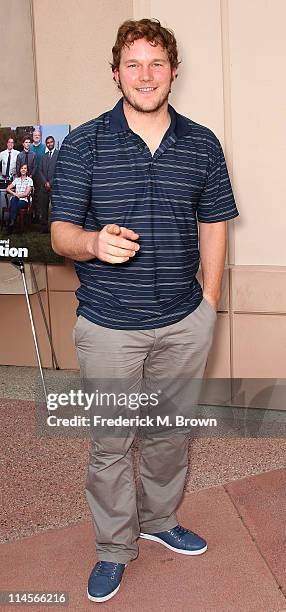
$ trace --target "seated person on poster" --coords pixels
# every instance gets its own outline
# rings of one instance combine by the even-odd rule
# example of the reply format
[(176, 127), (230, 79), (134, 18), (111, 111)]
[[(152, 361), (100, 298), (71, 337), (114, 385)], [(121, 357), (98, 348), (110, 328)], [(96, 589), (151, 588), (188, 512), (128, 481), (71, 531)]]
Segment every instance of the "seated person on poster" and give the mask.
[(8, 226), (6, 231), (7, 235), (13, 233), (14, 227), (19, 209), (28, 208), (29, 198), (30, 193), (33, 186), (33, 182), (32, 178), (28, 176), (28, 169), (27, 164), (21, 164), (19, 171), (19, 176), (14, 179), (10, 185), (6, 189), (7, 193), (13, 196), (10, 201), (9, 212), (9, 217)]
[(41, 183), (40, 202), (40, 211), (41, 233), (48, 233), (48, 220), (49, 204), (52, 191), (53, 181), (58, 154), (58, 150), (55, 147), (55, 140), (53, 136), (48, 136), (45, 141), (46, 146), (48, 150), (42, 158), (40, 163), (39, 174)]

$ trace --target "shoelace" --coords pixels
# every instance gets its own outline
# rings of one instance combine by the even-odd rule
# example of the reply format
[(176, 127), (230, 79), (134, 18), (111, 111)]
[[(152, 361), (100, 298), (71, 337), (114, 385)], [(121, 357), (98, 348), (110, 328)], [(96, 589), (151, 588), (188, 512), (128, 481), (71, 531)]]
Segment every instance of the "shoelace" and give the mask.
[(168, 531), (179, 541), (181, 541), (183, 535), (188, 534), (186, 533), (195, 534), (192, 531), (179, 525), (177, 525), (177, 526), (170, 530)]
[(110, 577), (114, 577), (117, 568), (120, 564), (119, 563), (115, 563), (100, 561), (96, 569), (95, 573), (98, 575), (102, 575)]

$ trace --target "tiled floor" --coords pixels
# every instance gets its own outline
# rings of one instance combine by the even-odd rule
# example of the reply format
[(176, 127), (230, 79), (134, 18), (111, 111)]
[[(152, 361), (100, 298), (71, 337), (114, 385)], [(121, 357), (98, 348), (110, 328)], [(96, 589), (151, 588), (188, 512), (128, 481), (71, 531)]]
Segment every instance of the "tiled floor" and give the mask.
[[(84, 493), (88, 456), (89, 442), (88, 438), (71, 435), (51, 437), (42, 434), (37, 425), (35, 402), (23, 400), (2, 399), (0, 414), (0, 459), (4, 477), (1, 484), (3, 514), (0, 523), (0, 541), (7, 541), (41, 532), (52, 527), (64, 527), (90, 516)], [(190, 492), (238, 480), (244, 477), (285, 466), (286, 440), (277, 438), (231, 438), (201, 438), (191, 441), (189, 449), (189, 470), (186, 482), (186, 491)], [(138, 453), (135, 448), (135, 460)], [(26, 388), (24, 384), (23, 389), (26, 394)]]
[[(285, 583), (285, 551), (282, 546), (277, 547), (277, 535), (282, 523), (279, 513), (285, 499), (285, 494), (281, 485), (285, 476), (285, 471), (274, 472), (236, 482), (224, 487), (219, 486), (186, 495), (179, 511), (180, 522), (204, 535), (208, 539), (209, 550), (199, 557), (187, 557), (173, 553), (159, 544), (139, 540), (139, 557), (128, 566), (119, 592), (114, 599), (103, 604), (104, 609), (122, 612), (152, 612), (156, 610), (180, 612), (281, 612), (286, 609), (286, 599), (281, 588)], [(2, 590), (41, 591), (64, 591), (69, 593), (69, 610), (75, 612), (88, 610), (97, 606), (86, 598), (86, 583), (89, 572), (95, 561), (94, 550), (94, 535), (90, 520), (86, 520), (65, 528), (51, 530), (3, 545), (4, 562), (2, 566)], [(278, 504), (277, 510), (267, 518), (267, 545), (263, 550), (263, 535), (265, 527), (261, 518), (264, 512), (268, 513), (270, 501), (273, 496)], [(259, 499), (260, 517), (257, 521), (257, 504), (255, 500), (255, 491), (265, 491), (266, 495)], [(26, 606), (18, 606), (24, 610)]]
[[(186, 557), (174, 554), (161, 546), (147, 541), (139, 541), (139, 557), (127, 567), (120, 591), (114, 599), (102, 605), (107, 609), (121, 612), (162, 610), (176, 612), (286, 612), (285, 527), (286, 489), (285, 440), (277, 438), (250, 439), (205, 438), (194, 440), (190, 447), (190, 466), (185, 496), (178, 514), (182, 524), (200, 533), (209, 540), (208, 552), (200, 557)], [(1, 590), (69, 591), (69, 611), (84, 611), (96, 606), (86, 599), (86, 580), (95, 561), (94, 534), (84, 493), (89, 438), (73, 437), (46, 438), (40, 436), (36, 426), (33, 396), (33, 369), (27, 368), (21, 378), (21, 368), (0, 368), (1, 415), (1, 441), (0, 456), (3, 479), (1, 485), (3, 511), (1, 519), (1, 550), (3, 561), (1, 565)], [(73, 374), (59, 372), (55, 376), (70, 378)], [(17, 604), (17, 610), (30, 608)]]

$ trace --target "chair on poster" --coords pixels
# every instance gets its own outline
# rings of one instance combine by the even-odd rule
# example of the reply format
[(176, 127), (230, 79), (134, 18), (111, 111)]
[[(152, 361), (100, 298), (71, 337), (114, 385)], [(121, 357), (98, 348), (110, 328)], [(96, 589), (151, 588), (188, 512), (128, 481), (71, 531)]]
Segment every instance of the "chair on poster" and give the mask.
[[(16, 222), (18, 225), (21, 233), (23, 233), (25, 226), (30, 227), (32, 222), (33, 208), (33, 188), (28, 198), (28, 206), (25, 208), (19, 210), (17, 216)], [(10, 206), (9, 197), (7, 193), (5, 194), (6, 206), (2, 208), (1, 221), (1, 230), (2, 230), (9, 217), (9, 210)], [(6, 215), (6, 220), (5, 218)]]

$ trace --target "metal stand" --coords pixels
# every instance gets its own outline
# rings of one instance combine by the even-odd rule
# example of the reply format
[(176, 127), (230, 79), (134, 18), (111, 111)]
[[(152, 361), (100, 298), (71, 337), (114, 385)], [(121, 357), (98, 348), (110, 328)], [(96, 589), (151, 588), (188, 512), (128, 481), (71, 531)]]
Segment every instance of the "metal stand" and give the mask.
[(58, 370), (60, 369), (57, 360), (53, 345), (52, 339), (48, 325), (43, 305), (40, 291), (39, 290), (34, 270), (33, 265), (34, 264), (30, 264), (30, 267), (32, 279), (35, 286), (38, 299), (42, 314), (46, 330), (50, 345), (54, 362), (56, 366), (56, 369)]
[[(22, 260), (15, 260), (11, 262), (16, 268), (18, 268), (21, 274), (23, 283), (24, 291), (26, 298), (29, 315), (31, 326), (34, 342), (40, 374), (44, 393), (46, 404), (48, 408), (48, 398), (46, 386), (44, 378), (43, 372), (39, 350), (35, 327), (33, 317), (27, 286), (26, 282), (24, 264)], [(42, 302), (39, 300), (42, 309), (42, 313), (44, 318), (47, 330), (47, 324), (46, 319), (44, 315), (43, 309)], [(36, 283), (36, 287), (38, 295), (38, 300), (39, 298), (39, 291)], [(51, 343), (50, 333), (48, 331), (48, 335)]]

